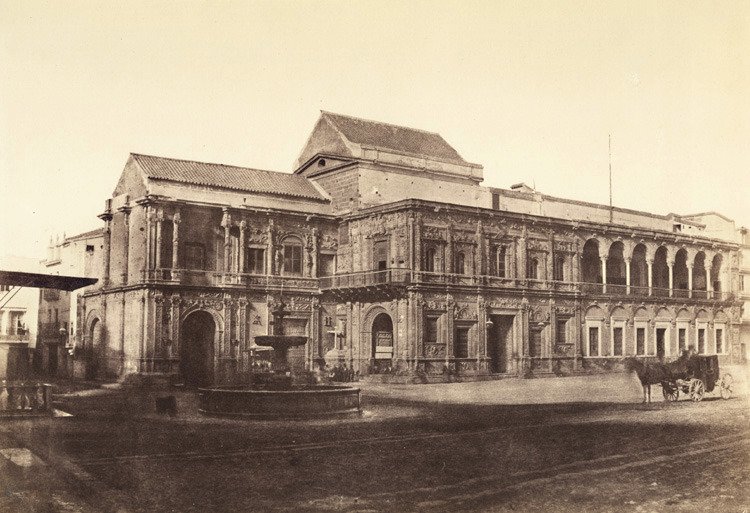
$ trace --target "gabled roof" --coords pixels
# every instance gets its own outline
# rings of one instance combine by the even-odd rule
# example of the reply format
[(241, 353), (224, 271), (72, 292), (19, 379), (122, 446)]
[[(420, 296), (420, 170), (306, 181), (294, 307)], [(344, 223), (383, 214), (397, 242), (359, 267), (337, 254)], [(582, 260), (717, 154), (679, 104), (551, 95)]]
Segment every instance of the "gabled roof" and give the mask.
[(453, 147), (448, 144), (438, 133), (431, 132), (332, 113), (325, 111), (321, 111), (321, 117), (331, 123), (335, 129), (351, 143), (390, 150), (400, 153), (405, 153), (465, 164), (466, 162)]
[(159, 180), (259, 193), (302, 198), (323, 201), (328, 201), (309, 180), (303, 177), (291, 174), (224, 165), (166, 158), (137, 154), (131, 154), (131, 158), (135, 161), (148, 179)]

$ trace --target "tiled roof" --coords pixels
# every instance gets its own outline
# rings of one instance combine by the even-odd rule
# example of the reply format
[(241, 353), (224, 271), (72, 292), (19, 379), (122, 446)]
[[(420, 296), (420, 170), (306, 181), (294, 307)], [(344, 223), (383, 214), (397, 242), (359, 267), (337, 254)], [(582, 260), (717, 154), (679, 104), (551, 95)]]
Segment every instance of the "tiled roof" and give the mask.
[(161, 180), (267, 194), (295, 197), (324, 201), (327, 199), (306, 178), (291, 174), (231, 166), (135, 154), (131, 155), (149, 179)]
[(399, 153), (404, 153), (417, 155), (455, 162), (466, 163), (456, 150), (447, 143), (439, 134), (425, 131), (331, 113), (323, 111), (321, 115), (331, 122), (340, 133), (352, 143), (392, 150)]

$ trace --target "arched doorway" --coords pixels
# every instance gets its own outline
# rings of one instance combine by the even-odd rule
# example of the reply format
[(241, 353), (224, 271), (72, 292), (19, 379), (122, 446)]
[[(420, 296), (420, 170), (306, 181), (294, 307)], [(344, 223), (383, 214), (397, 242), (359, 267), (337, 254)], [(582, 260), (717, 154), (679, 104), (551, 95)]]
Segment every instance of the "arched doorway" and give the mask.
[(92, 323), (89, 330), (89, 347), (84, 345), (83, 349), (84, 353), (85, 369), (84, 374), (86, 380), (93, 380), (97, 378), (104, 378), (107, 370), (108, 362), (107, 350), (105, 341), (103, 323), (97, 318)]
[(372, 343), (373, 373), (381, 373), (390, 372), (392, 367), (393, 351), (393, 328), (392, 321), (389, 315), (385, 313), (380, 313), (374, 320), (372, 326)]
[(184, 321), (182, 325), (181, 341), (182, 345), (181, 360), (181, 373), (187, 386), (208, 386), (213, 380), (213, 370), (215, 327), (214, 318), (206, 311), (197, 311), (189, 315)]

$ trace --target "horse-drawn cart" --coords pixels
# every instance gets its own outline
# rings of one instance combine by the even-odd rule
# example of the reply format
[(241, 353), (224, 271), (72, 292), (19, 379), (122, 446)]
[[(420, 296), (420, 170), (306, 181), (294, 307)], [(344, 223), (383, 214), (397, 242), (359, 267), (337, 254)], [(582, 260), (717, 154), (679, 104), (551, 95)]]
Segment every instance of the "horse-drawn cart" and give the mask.
[(678, 401), (680, 392), (689, 395), (690, 399), (697, 402), (702, 400), (705, 393), (711, 393), (718, 386), (722, 399), (730, 399), (733, 389), (733, 379), (730, 373), (726, 373), (719, 380), (719, 365), (717, 355), (704, 356), (694, 355), (688, 361), (687, 370), (679, 375), (661, 381), (664, 398), (668, 401)]

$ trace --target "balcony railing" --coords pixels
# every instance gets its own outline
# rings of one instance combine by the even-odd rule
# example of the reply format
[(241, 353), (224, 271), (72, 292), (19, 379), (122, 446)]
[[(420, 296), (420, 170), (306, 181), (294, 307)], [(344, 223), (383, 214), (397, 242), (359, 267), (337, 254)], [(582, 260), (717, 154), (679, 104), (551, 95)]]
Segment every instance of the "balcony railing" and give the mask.
[(320, 289), (330, 289), (334, 288), (339, 289), (363, 287), (370, 287), (387, 284), (394, 284), (405, 285), (410, 283), (412, 275), (411, 271), (407, 269), (386, 269), (388, 270), (370, 271), (329, 276), (320, 278)]
[(3, 380), (0, 384), (0, 414), (5, 415), (48, 412), (52, 409), (51, 396), (52, 385), (36, 383), (31, 384), (27, 383), (7, 383)]
[(392, 268), (390, 269), (356, 272), (316, 278), (282, 275), (263, 275), (244, 273), (229, 273), (213, 271), (178, 269), (160, 269), (144, 271), (144, 279), (148, 281), (174, 283), (189, 286), (226, 287), (293, 287), (317, 289), (349, 289), (382, 285), (435, 284), (515, 289), (523, 289), (566, 292), (577, 292), (593, 295), (629, 296), (646, 296), (703, 299), (726, 300), (732, 299), (733, 295), (725, 292), (697, 290), (674, 289), (616, 284), (611, 284), (528, 279), (524, 278), (508, 278), (495, 276), (416, 271), (406, 268)]

